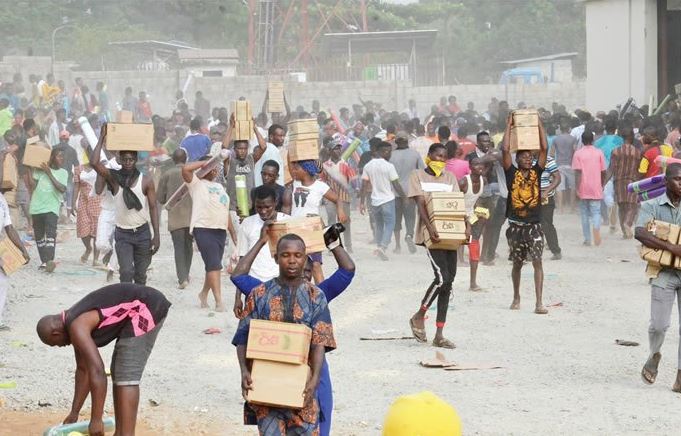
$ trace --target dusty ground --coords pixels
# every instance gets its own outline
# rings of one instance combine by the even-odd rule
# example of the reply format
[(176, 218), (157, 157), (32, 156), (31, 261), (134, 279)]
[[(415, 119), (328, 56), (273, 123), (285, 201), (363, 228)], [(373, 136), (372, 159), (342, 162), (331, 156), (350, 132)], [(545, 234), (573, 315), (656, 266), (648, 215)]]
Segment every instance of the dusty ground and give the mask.
[[(565, 259), (545, 262), (545, 303), (563, 305), (552, 308), (548, 316), (534, 315), (530, 268), (523, 277), (523, 304), (520, 313), (507, 310), (511, 301), (510, 266), (503, 260), (506, 250), (503, 236), (496, 267), (481, 267), (480, 283), (488, 292), (468, 293), (468, 269), (462, 269), (457, 279), (446, 332), (459, 346), (446, 357), (461, 363), (489, 363), (501, 365), (504, 369), (457, 372), (420, 368), (419, 360), (434, 355), (434, 348), (411, 341), (362, 342), (358, 338), (378, 332), (408, 333), (408, 320), (433, 276), (424, 253), (395, 255), (390, 262), (375, 261), (368, 245), (368, 223), (356, 215), (355, 257), (359, 265), (356, 282), (331, 306), (339, 348), (328, 356), (335, 391), (334, 435), (379, 435), (382, 419), (392, 400), (402, 394), (431, 390), (456, 406), (467, 434), (679, 434), (681, 397), (670, 390), (676, 371), (675, 364), (678, 324), (674, 313), (657, 384), (649, 388), (640, 381), (639, 371), (646, 357), (649, 293), (634, 243), (607, 234), (602, 248), (582, 248), (577, 216), (556, 216)], [(231, 435), (256, 434), (255, 430), (242, 428), (238, 365), (230, 340), (237, 321), (229, 314), (215, 314), (198, 308), (196, 298), (203, 266), (199, 256), (195, 257), (192, 287), (183, 291), (176, 290), (170, 237), (164, 233), (161, 250), (154, 260), (149, 284), (163, 291), (174, 304), (149, 362), (143, 383), (140, 410), (145, 434), (180, 434), (184, 432)], [(77, 264), (81, 243), (73, 239), (58, 246), (59, 267), (52, 276), (37, 272), (37, 253), (32, 246), (33, 262), (13, 277), (7, 319), (13, 331), (0, 334), (0, 383), (14, 379), (18, 385), (13, 389), (0, 389), (0, 435), (38, 434), (68, 413), (72, 391), (74, 363), (71, 349), (48, 349), (35, 337), (34, 324), (41, 315), (64, 309), (86, 293), (104, 284), (103, 272)], [(615, 346), (615, 338), (641, 342), (639, 347)], [(210, 337), (200, 333), (207, 327), (220, 327), (224, 333)], [(434, 311), (427, 325), (430, 337), (434, 328)], [(224, 291), (231, 296), (232, 286), (225, 278)], [(333, 260), (327, 256), (326, 271), (331, 271)], [(108, 362), (112, 346), (102, 350)], [(150, 406), (150, 399), (160, 402), (160, 406)]]

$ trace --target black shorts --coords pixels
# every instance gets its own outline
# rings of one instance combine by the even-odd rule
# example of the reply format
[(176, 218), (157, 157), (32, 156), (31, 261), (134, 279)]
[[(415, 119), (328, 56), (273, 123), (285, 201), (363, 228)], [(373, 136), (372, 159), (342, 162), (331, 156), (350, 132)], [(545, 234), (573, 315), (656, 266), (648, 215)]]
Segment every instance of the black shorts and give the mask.
[(222, 270), (222, 260), (224, 253), (226, 238), (226, 231), (222, 229), (202, 228), (195, 227), (192, 233), (200, 252), (205, 265), (205, 272), (218, 271)]
[(510, 250), (509, 259), (514, 262), (523, 262), (528, 261), (541, 260), (544, 246), (544, 237), (541, 224), (537, 223), (527, 224), (520, 224), (509, 221), (509, 226), (506, 231), (506, 235)]

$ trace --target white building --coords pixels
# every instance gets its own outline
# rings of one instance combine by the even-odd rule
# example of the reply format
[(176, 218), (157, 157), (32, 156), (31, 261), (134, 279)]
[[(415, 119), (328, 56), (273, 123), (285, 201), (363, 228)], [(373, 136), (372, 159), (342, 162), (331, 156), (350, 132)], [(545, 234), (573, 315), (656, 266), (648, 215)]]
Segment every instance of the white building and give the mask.
[(681, 82), (681, 0), (584, 0), (586, 9), (587, 71), (586, 104), (591, 111), (608, 110), (625, 102), (631, 95), (639, 106), (649, 103), (651, 95), (656, 103), (673, 91), (674, 85)]

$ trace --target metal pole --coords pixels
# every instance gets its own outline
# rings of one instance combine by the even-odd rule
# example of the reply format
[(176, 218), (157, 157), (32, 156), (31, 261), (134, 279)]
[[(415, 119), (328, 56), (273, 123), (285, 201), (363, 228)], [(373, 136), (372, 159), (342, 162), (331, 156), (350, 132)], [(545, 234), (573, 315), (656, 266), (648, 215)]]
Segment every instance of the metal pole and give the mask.
[(54, 74), (55, 53), (55, 49), (56, 43), (55, 45), (56, 33), (60, 30), (61, 30), (65, 28), (75, 27), (75, 25), (68, 24), (64, 24), (57, 27), (53, 30), (52, 35), (51, 41), (52, 45), (51, 62), (51, 73)]

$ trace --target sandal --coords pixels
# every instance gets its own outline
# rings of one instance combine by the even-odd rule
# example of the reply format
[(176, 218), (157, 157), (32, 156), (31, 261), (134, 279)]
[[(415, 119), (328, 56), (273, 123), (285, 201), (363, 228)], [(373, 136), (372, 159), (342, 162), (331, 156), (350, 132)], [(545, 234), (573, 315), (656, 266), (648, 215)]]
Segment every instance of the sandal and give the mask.
[(427, 342), (426, 332), (425, 329), (417, 327), (416, 326), (412, 318), (408, 321), (413, 335), (415, 339), (419, 342), (423, 343)]
[[(641, 375), (642, 379), (646, 384), (651, 385), (655, 382), (658, 374), (658, 369), (659, 363), (661, 359), (661, 354), (657, 353), (651, 356), (643, 367), (641, 371)], [(649, 368), (648, 366), (651, 362), (655, 364), (655, 368)], [(657, 354), (657, 363), (654, 358)]]
[(455, 349), (456, 345), (451, 341), (445, 338), (435, 338), (433, 341), (433, 346), (441, 348), (451, 349)]

